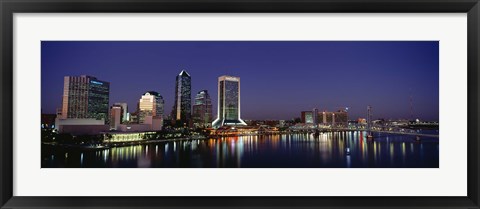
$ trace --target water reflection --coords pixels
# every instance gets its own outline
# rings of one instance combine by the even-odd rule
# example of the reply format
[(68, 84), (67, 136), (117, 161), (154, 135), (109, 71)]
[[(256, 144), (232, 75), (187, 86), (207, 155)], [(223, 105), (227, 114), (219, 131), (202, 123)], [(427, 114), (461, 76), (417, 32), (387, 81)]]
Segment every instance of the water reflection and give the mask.
[[(76, 148), (65, 148), (42, 145), (42, 167), (149, 167), (233, 167), (256, 168), (289, 168), (302, 167), (337, 168), (350, 167), (357, 168), (380, 167), (439, 167), (438, 138), (422, 138), (418, 141), (411, 136), (379, 134), (375, 135), (373, 140), (366, 138), (367, 133), (354, 131), (355, 132), (344, 132), (322, 133), (316, 137), (310, 134), (296, 134), (229, 137), (200, 140), (193, 140), (173, 141), (112, 148), (103, 150), (84, 150)], [(349, 154), (344, 151), (349, 148)]]

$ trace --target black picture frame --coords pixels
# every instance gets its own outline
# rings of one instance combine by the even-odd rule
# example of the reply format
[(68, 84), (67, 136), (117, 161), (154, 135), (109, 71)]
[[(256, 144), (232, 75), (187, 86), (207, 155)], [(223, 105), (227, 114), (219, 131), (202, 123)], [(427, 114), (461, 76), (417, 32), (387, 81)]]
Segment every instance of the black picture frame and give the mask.
[[(4, 208), (159, 208), (306, 208), (370, 208), (374, 207), (387, 208), (479, 208), (480, 203), (479, 146), (478, 110), (480, 45), (479, 38), (480, 5), (478, 0), (335, 0), (222, 0), (96, 0), (82, 1), (74, 0), (0, 0), (1, 16), (1, 53), (0, 57), (1, 69), (0, 97), (2, 102), (0, 106), (0, 116), (2, 124), (0, 128), (1, 139), (0, 148), (1, 159), (0, 168), (0, 205)], [(13, 120), (13, 111), (14, 107), (13, 99), (13, 13), (82, 13), (86, 12), (94, 13), (114, 13), (118, 12), (135, 13), (145, 13), (163, 12), (167, 13), (206, 12), (256, 13), (260, 12), (271, 13), (290, 12), (303, 13), (412, 13), (468, 13), (468, 22), (468, 157), (468, 195), (464, 197), (302, 197), (146, 197), (29, 197), (13, 196)]]

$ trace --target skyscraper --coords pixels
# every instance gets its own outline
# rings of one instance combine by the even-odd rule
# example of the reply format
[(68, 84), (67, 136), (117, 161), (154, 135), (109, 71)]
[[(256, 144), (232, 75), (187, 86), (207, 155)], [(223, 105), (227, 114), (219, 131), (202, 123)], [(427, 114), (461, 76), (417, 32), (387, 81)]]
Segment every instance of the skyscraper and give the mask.
[(86, 118), (103, 119), (108, 122), (109, 100), (109, 82), (101, 81), (91, 76), (81, 75), (83, 76), (64, 76), (64, 87), (62, 105), (62, 119), (73, 118)]
[(191, 116), (191, 76), (184, 70), (182, 70), (179, 75), (176, 76), (175, 97), (175, 101), (174, 106), (172, 112), (172, 119), (178, 121), (182, 124), (188, 124)]
[(227, 75), (218, 77), (218, 115), (216, 120), (212, 124), (213, 128), (218, 128), (225, 125), (230, 125), (234, 126), (243, 125), (247, 125), (240, 117), (240, 77), (226, 76)]
[(210, 127), (213, 118), (212, 115), (212, 107), (210, 95), (209, 95), (207, 90), (203, 90), (199, 92), (198, 92), (195, 98), (195, 103), (193, 106), (193, 122), (195, 127)]
[(142, 96), (138, 104), (138, 119), (139, 123), (144, 123), (146, 118), (146, 117), (151, 116), (154, 118), (158, 118), (163, 119), (164, 107), (164, 102), (163, 97), (157, 92), (153, 91), (149, 91), (142, 95)]

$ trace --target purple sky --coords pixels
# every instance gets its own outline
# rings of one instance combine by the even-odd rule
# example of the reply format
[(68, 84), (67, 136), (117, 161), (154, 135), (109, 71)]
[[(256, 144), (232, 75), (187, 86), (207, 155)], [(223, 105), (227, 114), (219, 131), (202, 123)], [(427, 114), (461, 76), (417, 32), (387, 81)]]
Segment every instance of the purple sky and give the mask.
[(389, 119), (410, 118), (410, 96), (413, 101), (413, 117), (425, 120), (438, 120), (439, 112), (439, 46), (438, 41), (252, 41), (43, 41), (41, 49), (42, 83), (41, 87), (42, 109), (43, 113), (54, 113), (56, 108), (61, 107), (64, 76), (92, 75), (101, 80), (110, 82), (110, 103), (119, 102), (128, 102), (130, 112), (134, 112), (137, 102), (145, 91), (156, 91), (163, 95), (165, 102), (165, 112), (170, 113), (174, 100), (175, 77), (184, 68), (192, 77), (192, 102), (197, 92), (204, 89), (208, 90), (212, 98), (214, 116), (217, 112), (217, 77), (223, 75), (239, 76), (241, 80), (242, 119), (289, 119), (300, 116), (301, 111), (314, 109), (334, 111), (341, 107), (349, 107), (349, 118), (366, 117), (366, 105), (373, 105), (373, 118), (384, 118)]

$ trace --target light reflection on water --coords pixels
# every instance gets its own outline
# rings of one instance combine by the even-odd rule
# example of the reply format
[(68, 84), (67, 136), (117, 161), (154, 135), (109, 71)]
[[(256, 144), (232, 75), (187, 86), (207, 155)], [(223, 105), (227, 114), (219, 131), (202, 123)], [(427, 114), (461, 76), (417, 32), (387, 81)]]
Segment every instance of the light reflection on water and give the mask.
[[(84, 150), (42, 146), (42, 167), (144, 167), (148, 168), (165, 167), (228, 167), (261, 168), (284, 168), (307, 167), (332, 168), (355, 167), (360, 168), (367, 167), (428, 167), (438, 168), (439, 162), (439, 145), (438, 138), (421, 138), (418, 142), (413, 136), (378, 134), (372, 140), (366, 138), (366, 134), (362, 132), (335, 132), (331, 133), (323, 133), (316, 137), (310, 134), (292, 134), (260, 136), (242, 136), (218, 138), (214, 139), (173, 141), (111, 148), (103, 150)], [(345, 152), (346, 148), (350, 148), (350, 155)]]

